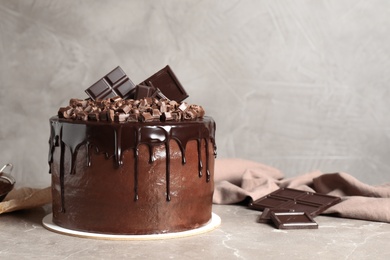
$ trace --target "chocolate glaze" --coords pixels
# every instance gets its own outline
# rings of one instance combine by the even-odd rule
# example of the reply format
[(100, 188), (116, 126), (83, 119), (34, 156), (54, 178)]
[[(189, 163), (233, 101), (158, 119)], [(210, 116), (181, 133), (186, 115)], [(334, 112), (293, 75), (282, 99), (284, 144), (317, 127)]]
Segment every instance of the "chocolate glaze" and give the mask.
[[(94, 163), (91, 159), (92, 153), (100, 154), (104, 154), (107, 159), (113, 158), (114, 167), (118, 168), (123, 166), (123, 152), (127, 150), (133, 150), (134, 154), (134, 201), (139, 200), (138, 193), (138, 176), (139, 172), (138, 157), (138, 153), (139, 145), (143, 144), (148, 146), (149, 150), (149, 163), (154, 162), (154, 155), (153, 150), (155, 146), (164, 145), (166, 155), (170, 155), (170, 141), (175, 140), (179, 146), (182, 156), (182, 164), (186, 164), (186, 145), (191, 140), (196, 140), (198, 149), (198, 162), (199, 178), (203, 177), (202, 176), (203, 163), (201, 158), (202, 140), (206, 143), (206, 182), (210, 182), (209, 145), (210, 141), (214, 148), (214, 156), (216, 156), (215, 133), (215, 121), (210, 117), (189, 121), (171, 122), (129, 122), (125, 123), (81, 121), (76, 121), (68, 119), (59, 119), (56, 115), (50, 119), (51, 129), (49, 157), (50, 172), (52, 171), (53, 153), (56, 147), (60, 147), (60, 185), (61, 203), (60, 212), (65, 212), (65, 199), (64, 178), (66, 174), (76, 175), (76, 161), (78, 152), (81, 147), (85, 146), (87, 150), (86, 166), (89, 167)], [(166, 200), (171, 201), (170, 186), (170, 156), (166, 156)], [(64, 161), (66, 149), (71, 153), (70, 172), (65, 172)]]

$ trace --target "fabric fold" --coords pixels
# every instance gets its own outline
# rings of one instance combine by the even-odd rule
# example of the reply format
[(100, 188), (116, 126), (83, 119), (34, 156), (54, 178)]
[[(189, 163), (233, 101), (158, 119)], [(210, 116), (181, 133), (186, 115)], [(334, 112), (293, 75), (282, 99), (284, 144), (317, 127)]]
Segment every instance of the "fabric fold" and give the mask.
[(217, 159), (215, 170), (215, 185), (213, 203), (218, 204), (231, 204), (240, 203), (248, 197), (255, 200), (280, 188), (291, 188), (342, 197), (342, 201), (326, 210), (323, 214), (331, 214), (342, 217), (374, 221), (390, 222), (390, 183), (375, 186), (366, 184), (360, 181), (351, 175), (343, 172), (333, 173), (323, 173), (319, 171), (315, 171), (303, 174), (290, 178), (285, 178), (282, 172), (275, 168), (259, 163), (247, 160), (234, 159)]

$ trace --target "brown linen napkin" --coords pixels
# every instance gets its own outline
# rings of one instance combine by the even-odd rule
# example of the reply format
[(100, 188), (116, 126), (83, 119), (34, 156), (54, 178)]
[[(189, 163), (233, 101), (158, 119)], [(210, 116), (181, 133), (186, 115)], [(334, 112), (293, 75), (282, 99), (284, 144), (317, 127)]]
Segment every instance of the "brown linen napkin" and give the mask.
[(42, 206), (51, 202), (51, 186), (43, 189), (37, 189), (25, 187), (23, 188), (15, 189), (10, 192), (7, 196), (4, 201), (0, 203), (0, 214), (19, 210), (32, 208)]
[(254, 200), (283, 187), (293, 188), (337, 196), (342, 197), (342, 202), (333, 206), (325, 211), (324, 214), (333, 214), (343, 217), (375, 221), (390, 222), (390, 183), (376, 186), (372, 186), (361, 182), (352, 176), (346, 173), (340, 173), (324, 174), (319, 171), (315, 171), (297, 176), (292, 178), (284, 178), (283, 174), (275, 168), (254, 162), (240, 159), (217, 159), (215, 166), (215, 185), (213, 202), (217, 204), (228, 204), (239, 203), (249, 196)]

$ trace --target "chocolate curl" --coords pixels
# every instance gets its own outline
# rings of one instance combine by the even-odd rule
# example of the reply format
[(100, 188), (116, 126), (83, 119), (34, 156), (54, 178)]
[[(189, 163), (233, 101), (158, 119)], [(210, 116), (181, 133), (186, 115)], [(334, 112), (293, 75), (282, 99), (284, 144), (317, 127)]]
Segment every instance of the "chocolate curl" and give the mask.
[(153, 117), (149, 112), (145, 112), (141, 114), (141, 118), (143, 122), (149, 122), (153, 121)]
[(101, 111), (99, 114), (99, 120), (102, 121), (109, 121), (108, 111), (104, 110), (106, 111)]
[(111, 109), (107, 110), (108, 121), (111, 122), (113, 122), (115, 119), (115, 111)]
[(66, 107), (60, 107), (58, 111), (58, 117), (61, 118), (66, 118), (67, 114), (66, 113), (67, 110), (71, 108), (72, 107), (68, 106)]
[(152, 112), (152, 117), (155, 119), (159, 120), (161, 115), (161, 113), (159, 109), (153, 109)]
[(83, 110), (88, 113), (89, 113), (93, 111), (93, 107), (90, 105), (89, 105)]
[(76, 119), (78, 120), (87, 121), (88, 119), (88, 114), (86, 112), (82, 111), (80, 113), (79, 111), (76, 115)]
[(110, 98), (110, 102), (115, 103), (122, 100), (123, 99), (119, 96), (115, 96), (115, 97)]
[(178, 109), (182, 111), (183, 112), (187, 110), (188, 106), (189, 105), (185, 102), (182, 102), (178, 107)]
[(97, 113), (92, 112), (94, 113), (89, 113), (88, 116), (88, 120), (93, 121), (99, 121), (99, 114)]
[(182, 117), (182, 113), (178, 112), (172, 112), (171, 115), (174, 121), (181, 121)]
[(192, 110), (193, 109), (189, 109), (185, 111), (184, 114), (184, 119), (187, 120), (192, 120), (196, 118), (197, 116), (197, 115), (196, 111)]
[(129, 115), (122, 113), (117, 113), (119, 114), (115, 114), (114, 118), (115, 122), (125, 122), (129, 116)]
[(71, 100), (70, 98), (69, 104), (71, 107), (80, 106), (82, 106), (82, 101), (84, 100), (73, 98)]
[(123, 106), (119, 107), (117, 111), (120, 112), (127, 114), (131, 111), (131, 107), (127, 105), (121, 105)]
[(172, 109), (172, 110), (176, 110), (179, 105), (176, 101), (172, 100), (168, 102), (170, 103), (169, 104)]
[(162, 114), (160, 118), (161, 121), (169, 121), (174, 120), (173, 116), (172, 116), (171, 112), (166, 112), (162, 113)]
[(139, 120), (139, 114), (129, 114), (129, 117), (127, 119), (128, 122), (138, 122)]
[(189, 109), (190, 109), (196, 113), (196, 117), (199, 118), (203, 118), (205, 114), (205, 111), (202, 106), (197, 105), (193, 104), (194, 105), (190, 105)]
[(201, 118), (204, 116), (205, 112), (201, 105), (188, 105), (185, 101), (179, 104), (175, 101), (148, 97), (138, 100), (131, 99), (129, 100), (125, 100), (118, 96), (96, 101), (88, 100), (72, 99), (68, 102), (73, 106), (60, 107), (58, 111), (58, 117), (68, 119), (110, 122), (123, 122), (128, 121), (132, 122), (141, 121), (145, 122), (162, 120), (160, 121), (168, 121), (173, 120), (177, 121), (186, 120), (194, 120), (197, 118)]
[(160, 102), (159, 102), (158, 106), (160, 107), (160, 111), (161, 113), (168, 112), (168, 108), (166, 102), (164, 101)]

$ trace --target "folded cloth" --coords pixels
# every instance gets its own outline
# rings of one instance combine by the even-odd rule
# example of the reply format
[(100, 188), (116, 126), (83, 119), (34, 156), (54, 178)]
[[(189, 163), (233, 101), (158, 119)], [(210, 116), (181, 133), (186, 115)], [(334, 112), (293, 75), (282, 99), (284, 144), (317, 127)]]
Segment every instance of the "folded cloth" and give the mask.
[(290, 178), (284, 178), (284, 175), (278, 169), (256, 162), (240, 159), (217, 159), (215, 165), (215, 186), (214, 190), (213, 203), (218, 204), (232, 204), (242, 202), (248, 197), (255, 200), (272, 192), (280, 188), (292, 188), (336, 196), (342, 197), (342, 201), (323, 212), (323, 214), (333, 214), (341, 217), (384, 222), (390, 222), (390, 183), (374, 186), (363, 183), (352, 176), (344, 172), (325, 174), (319, 171), (315, 171)]
[(10, 212), (38, 207), (42, 206), (51, 202), (51, 186), (43, 189), (38, 189), (27, 187), (22, 187), (24, 188), (15, 189), (10, 192), (6, 197), (3, 202), (0, 202), (0, 214)]

